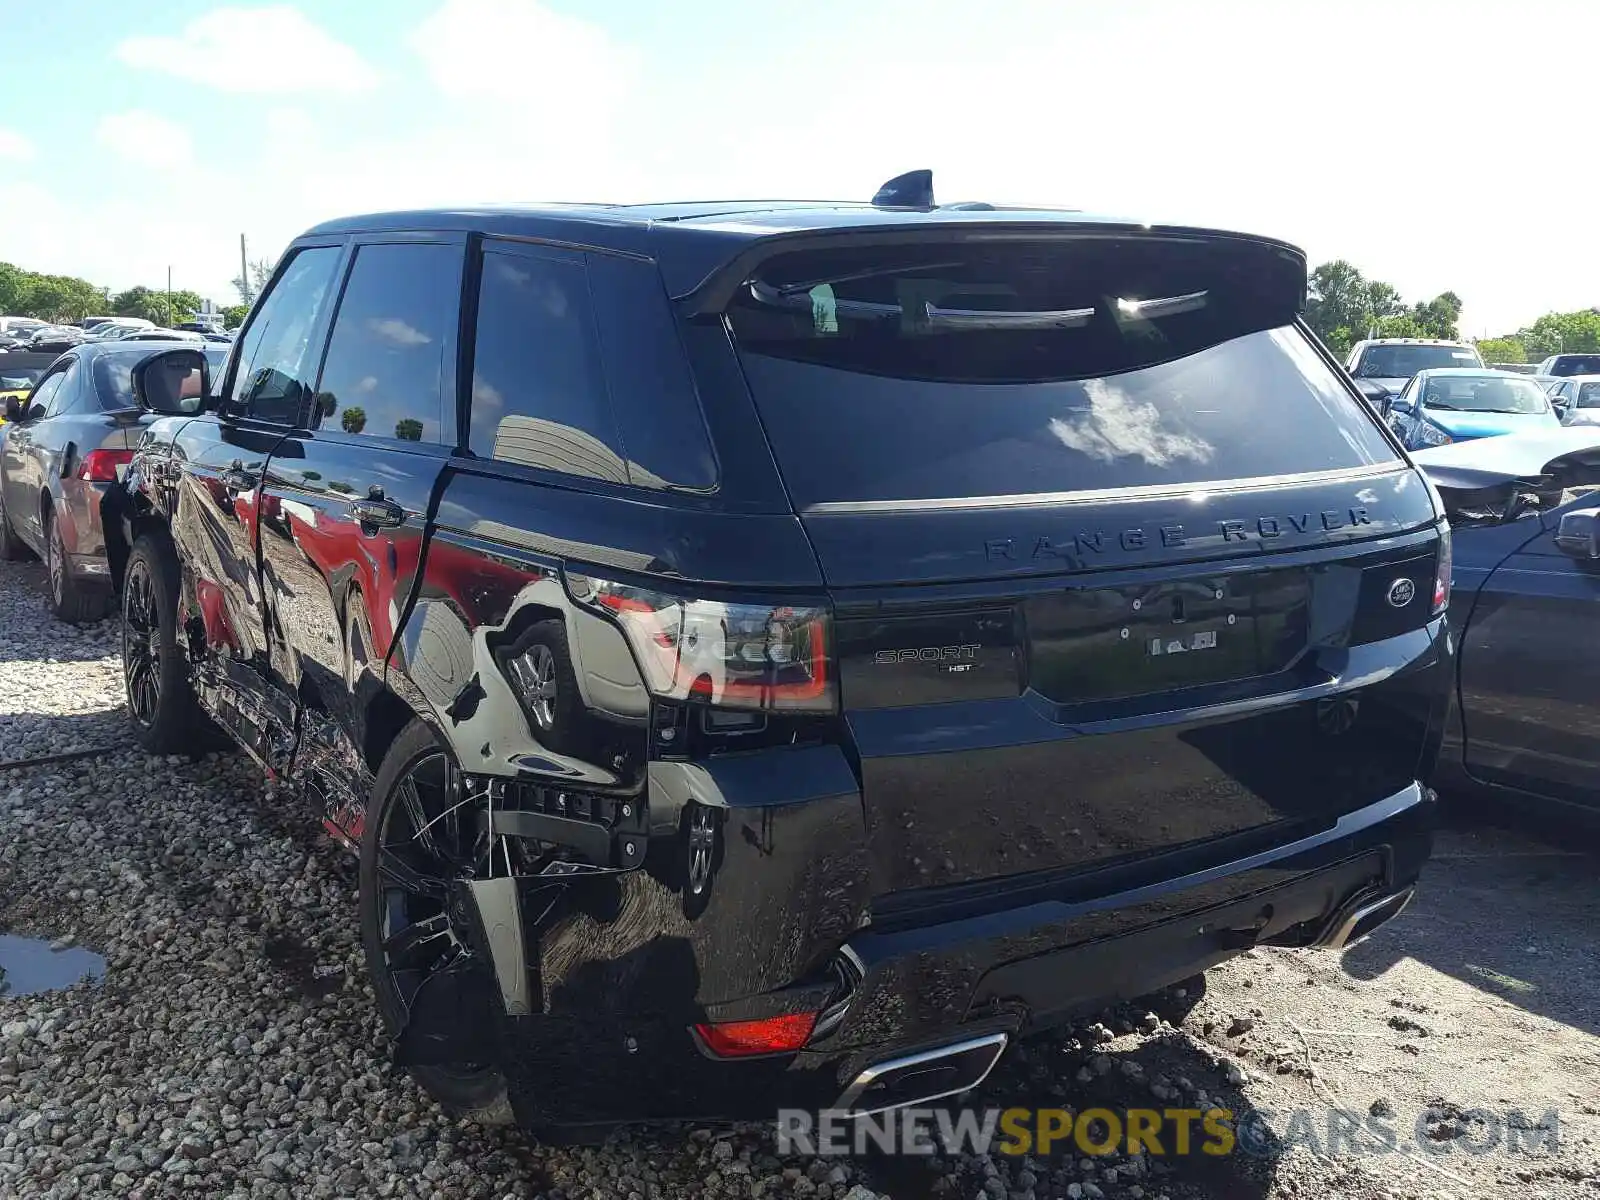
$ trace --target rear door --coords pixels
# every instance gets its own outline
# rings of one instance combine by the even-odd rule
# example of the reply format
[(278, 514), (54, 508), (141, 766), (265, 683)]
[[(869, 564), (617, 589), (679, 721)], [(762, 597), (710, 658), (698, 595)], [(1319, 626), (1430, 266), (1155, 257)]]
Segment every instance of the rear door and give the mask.
[(184, 571), (182, 611), (200, 616), (210, 660), (216, 662), (234, 687), (252, 691), (266, 687), (265, 608), (258, 578), (257, 523), (259, 486), (273, 450), (300, 422), (311, 391), (343, 247), (338, 242), (299, 246), (291, 252), (249, 318), (223, 382), (219, 410), (184, 423), (175, 437), (173, 454), (181, 473), (171, 526)]
[(1304, 264), (1280, 246), (1233, 239), (1103, 237), (1070, 241), (1007, 239), (793, 253), (762, 265), (725, 314), (749, 387), (836, 604), (844, 713), (859, 758), (879, 892), (904, 892), (1040, 871), (1110, 866), (1182, 849), (1218, 857), (1285, 841), (1402, 790), (1416, 780), (1442, 683), (1394, 682), (1434, 655), (1430, 622), (1437, 544), (1431, 499), (1375, 419), (1296, 321)]
[(290, 431), (274, 450), (265, 473), (261, 504), (261, 552), (274, 673), (319, 711), (332, 715), (360, 746), (361, 729), (348, 699), (364, 664), (379, 678), (415, 585), (434, 484), (458, 441), (454, 392), (464, 236), (356, 240), (305, 427)]

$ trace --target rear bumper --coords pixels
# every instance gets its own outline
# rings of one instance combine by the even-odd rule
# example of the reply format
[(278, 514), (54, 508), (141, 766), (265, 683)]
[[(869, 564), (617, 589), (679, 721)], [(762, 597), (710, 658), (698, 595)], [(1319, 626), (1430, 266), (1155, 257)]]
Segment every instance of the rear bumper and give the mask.
[(66, 517), (62, 530), (69, 572), (75, 579), (110, 584), (111, 573), (106, 551), (105, 522), (106, 515), (104, 502), (112, 485), (69, 478), (62, 481), (57, 513)]
[[(728, 979), (792, 954), (807, 932), (798, 918), (788, 944), (754, 910), (745, 926), (720, 926), (721, 943), (710, 947), (678, 909), (655, 911), (656, 928), (635, 927), (631, 951), (610, 956), (594, 943), (610, 934), (587, 920), (559, 922), (539, 932), (536, 971), (543, 1000), (528, 1017), (498, 1016), (496, 1059), (505, 1068), (518, 1117), (530, 1124), (583, 1124), (678, 1118), (760, 1118), (783, 1106), (876, 1108), (918, 1102), (970, 1086), (984, 1075), (1008, 1040), (1122, 999), (1143, 995), (1215, 965), (1255, 944), (1334, 945), (1366, 933), (1402, 907), (1429, 853), (1436, 801), (1415, 783), (1307, 837), (1170, 880), (1095, 896), (1031, 894), (1027, 904), (929, 923), (857, 928), (832, 958), (800, 976), (816, 982), (708, 1004), (706, 970), (726, 966)], [(693, 1024), (822, 1009), (819, 1032), (799, 1054), (730, 1061), (713, 1058), (691, 1031)], [(614, 914), (633, 906), (630, 888), (648, 886), (648, 870), (607, 877)]]

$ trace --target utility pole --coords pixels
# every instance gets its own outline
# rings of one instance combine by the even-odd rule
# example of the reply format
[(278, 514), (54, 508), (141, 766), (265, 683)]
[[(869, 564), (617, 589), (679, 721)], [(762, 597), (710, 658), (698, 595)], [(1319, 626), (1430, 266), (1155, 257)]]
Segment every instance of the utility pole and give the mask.
[(169, 326), (173, 323), (171, 319), (174, 314), (172, 307), (172, 269), (170, 264), (167, 269), (166, 303), (167, 307), (167, 313)]
[(250, 305), (252, 300), (250, 288), (251, 288), (246, 248), (246, 239), (245, 234), (241, 232), (240, 239), (241, 271), (241, 289), (243, 293), (243, 303), (247, 309)]

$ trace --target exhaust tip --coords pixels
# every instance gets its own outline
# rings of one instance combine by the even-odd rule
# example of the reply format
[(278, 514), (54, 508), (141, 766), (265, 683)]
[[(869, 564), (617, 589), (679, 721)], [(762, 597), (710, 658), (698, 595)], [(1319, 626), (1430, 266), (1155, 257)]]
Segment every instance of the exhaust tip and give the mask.
[(997, 1033), (882, 1062), (864, 1069), (841, 1094), (834, 1107), (853, 1117), (862, 1117), (891, 1109), (932, 1102), (977, 1087), (995, 1066), (1009, 1041), (1007, 1033)]
[(1409, 887), (1403, 890), (1353, 905), (1335, 920), (1332, 928), (1316, 945), (1321, 948), (1340, 950), (1366, 936), (1403, 911), (1413, 897), (1415, 888)]

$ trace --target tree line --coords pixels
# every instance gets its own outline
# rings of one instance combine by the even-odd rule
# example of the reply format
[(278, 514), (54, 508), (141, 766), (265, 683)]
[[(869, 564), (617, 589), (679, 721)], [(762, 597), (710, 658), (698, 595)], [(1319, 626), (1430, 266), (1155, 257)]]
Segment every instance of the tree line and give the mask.
[[(1306, 320), (1333, 353), (1343, 357), (1355, 341), (1371, 337), (1409, 337), (1460, 340), (1458, 324), (1463, 303), (1455, 292), (1447, 291), (1428, 301), (1407, 305), (1392, 284), (1366, 278), (1354, 265), (1342, 259), (1317, 266), (1310, 274)], [(1600, 352), (1600, 310), (1588, 309), (1565, 313), (1549, 312), (1524, 328), (1476, 342), (1485, 363), (1527, 363), (1561, 352)]]
[[(29, 317), (54, 323), (75, 322), (89, 316), (122, 316), (142, 318), (164, 327), (193, 319), (204, 303), (198, 294), (188, 289), (171, 291), (138, 285), (116, 293), (80, 278), (29, 271), (10, 263), (0, 262), (0, 314)], [(247, 308), (241, 304), (219, 309), (227, 328), (241, 324)]]

